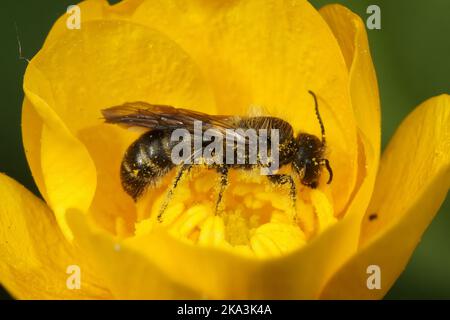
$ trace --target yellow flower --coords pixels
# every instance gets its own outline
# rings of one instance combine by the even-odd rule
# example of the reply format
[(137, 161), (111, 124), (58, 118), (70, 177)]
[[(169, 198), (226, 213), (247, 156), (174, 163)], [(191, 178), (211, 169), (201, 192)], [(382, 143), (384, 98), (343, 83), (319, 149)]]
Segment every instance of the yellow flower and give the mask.
[[(423, 232), (445, 198), (450, 182), (450, 96), (442, 95), (423, 102), (401, 125), (380, 160), (380, 116), (377, 84), (363, 22), (356, 15), (340, 5), (326, 6), (318, 12), (306, 1), (236, 1), (129, 0), (110, 7), (105, 0), (81, 2), (81, 30), (68, 30), (65, 15), (55, 23), (41, 50), (29, 63), (25, 76), (22, 126), (25, 150), (33, 176), (46, 204), (7, 176), (0, 175), (0, 255), (0, 281), (16, 298), (382, 298), (405, 266)], [(246, 114), (252, 105), (262, 106), (269, 114), (288, 120), (295, 129), (318, 135), (320, 131), (308, 89), (318, 94), (328, 139), (328, 157), (335, 173), (332, 185), (321, 183), (318, 189), (299, 188), (298, 223), (294, 222), (287, 190), (273, 187), (257, 175), (233, 171), (221, 215), (215, 216), (212, 209), (218, 178), (211, 172), (196, 170), (181, 182), (167, 210), (162, 225), (156, 222), (155, 216), (173, 174), (136, 204), (122, 191), (118, 171), (124, 151), (139, 135), (102, 122), (100, 109), (137, 100), (189, 108), (209, 113)], [(381, 271), (381, 290), (369, 290), (367, 286), (367, 267), (378, 264)], [(81, 288), (73, 291), (66, 286), (67, 267), (78, 265), (81, 271)]]

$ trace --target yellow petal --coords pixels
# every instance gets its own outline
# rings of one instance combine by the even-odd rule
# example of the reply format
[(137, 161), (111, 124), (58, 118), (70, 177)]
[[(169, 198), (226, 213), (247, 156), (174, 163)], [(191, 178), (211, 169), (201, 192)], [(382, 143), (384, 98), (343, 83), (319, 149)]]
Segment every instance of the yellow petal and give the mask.
[[(168, 277), (177, 283), (196, 292), (202, 292), (202, 298), (215, 299), (227, 298), (240, 299), (250, 297), (260, 297), (265, 296), (271, 292), (264, 290), (265, 282), (264, 278), (260, 278), (255, 272), (262, 266), (258, 260), (247, 258), (245, 254), (239, 255), (228, 252), (226, 248), (218, 245), (224, 242), (221, 237), (221, 224), (218, 217), (207, 221), (203, 237), (213, 237), (216, 241), (217, 247), (193, 245), (175, 238), (160, 230), (155, 230), (151, 233), (138, 237), (129, 238), (124, 243), (133, 250), (140, 253), (157, 268), (164, 271)], [(180, 294), (182, 298), (187, 299), (191, 296), (184, 296)]]
[[(276, 248), (275, 255), (292, 251), (306, 244), (305, 236), (300, 229), (293, 225), (289, 225), (285, 223), (270, 222), (263, 225), (256, 229), (255, 233), (251, 240), (252, 244), (254, 243), (254, 237), (258, 238), (265, 237), (273, 242), (274, 247)], [(258, 252), (254, 252), (258, 255)]]
[[(72, 132), (76, 133), (80, 130), (102, 123), (100, 109), (132, 101), (145, 101), (157, 104), (167, 104), (212, 112), (216, 109), (208, 87), (198, 69), (187, 54), (174, 43), (163, 35), (149, 28), (124, 21), (115, 20), (113, 21), (91, 21), (84, 23), (83, 28), (75, 32), (67, 30), (48, 46), (43, 49), (35, 56), (30, 64), (40, 71), (52, 86), (51, 90), (53, 100), (51, 106)], [(29, 85), (35, 79), (25, 79), (25, 86)], [(33, 70), (28, 66), (27, 73), (31, 73)]]
[(172, 38), (191, 55), (203, 71), (214, 92), (219, 113), (246, 114), (251, 106), (261, 106), (268, 114), (288, 120), (296, 129), (319, 135), (320, 129), (314, 111), (312, 99), (307, 90), (317, 92), (329, 143), (329, 158), (336, 174), (332, 185), (336, 211), (342, 211), (354, 186), (356, 175), (356, 129), (350, 100), (348, 84), (348, 72), (337, 42), (325, 22), (309, 3), (303, 0), (285, 1), (230, 1), (226, 2), (196, 1), (157, 0), (145, 2), (137, 8), (131, 19), (156, 29)]
[(90, 206), (96, 220), (112, 233), (119, 233), (116, 227), (119, 222), (121, 232), (126, 235), (133, 231), (136, 214), (133, 203), (121, 188), (118, 168), (125, 149), (137, 135), (102, 123), (100, 110), (106, 107), (139, 100), (207, 110), (212, 113), (215, 108), (214, 100), (197, 67), (179, 47), (161, 34), (142, 26), (122, 21), (87, 21), (80, 30), (65, 30), (34, 57), (27, 69), (24, 85), (26, 96), (45, 125), (41, 128), (41, 148), (29, 144), (36, 144), (40, 125), (35, 115), (24, 116), (24, 142), (31, 168), (41, 190), (56, 214), (64, 232), (70, 236), (70, 232), (64, 222), (64, 213), (67, 208), (76, 208), (85, 213)]
[[(30, 101), (43, 124), (39, 124), (36, 115), (31, 115), (31, 119), (37, 120), (34, 124), (37, 129), (41, 128), (40, 139), (40, 149), (35, 146), (30, 147), (29, 143), (36, 143), (36, 138), (28, 138), (31, 133), (39, 136), (39, 132), (24, 130), (27, 136), (24, 140), (27, 157), (32, 159), (32, 170), (37, 169), (35, 174), (38, 178), (42, 177), (45, 186), (42, 193), (46, 195), (46, 199), (52, 209), (63, 232), (70, 239), (72, 234), (65, 221), (65, 209), (70, 208), (78, 208), (84, 212), (89, 208), (96, 186), (95, 167), (85, 147), (70, 131), (51, 107), (54, 103), (51, 85), (44, 75), (31, 62), (28, 66), (25, 76), (24, 87), (26, 98)], [(35, 158), (40, 157), (41, 168), (37, 167), (40, 162)], [(38, 187), (42, 187), (42, 181), (38, 180)], [(33, 154), (33, 152), (40, 152), (40, 154)]]
[[(379, 163), (380, 147), (380, 113), (378, 91), (376, 76), (370, 54), (365, 26), (361, 19), (355, 14), (341, 5), (329, 5), (320, 9), (320, 13), (330, 27), (338, 42), (350, 73), (350, 91), (352, 103), (358, 129), (358, 159), (357, 163), (358, 173), (355, 188), (345, 211), (346, 227), (346, 232), (353, 234), (357, 240), (359, 236), (361, 222), (372, 195)], [(347, 257), (356, 251), (358, 243), (350, 239), (345, 245)], [(337, 228), (344, 228), (340, 224)], [(346, 260), (340, 260), (342, 264)]]
[[(126, 244), (135, 251), (139, 252), (160, 269), (165, 271), (168, 277), (180, 284), (202, 294), (207, 298), (216, 299), (274, 299), (282, 297), (288, 299), (308, 299), (317, 298), (324, 281), (346, 255), (345, 243), (351, 235), (345, 232), (345, 228), (328, 228), (320, 237), (290, 254), (277, 257), (283, 243), (276, 243), (264, 234), (252, 239), (253, 249), (265, 256), (272, 254), (273, 258), (261, 260), (254, 258), (254, 254), (247, 252), (237, 255), (223, 246), (198, 246), (176, 239), (172, 236), (159, 233), (155, 230), (153, 233), (127, 239)], [(299, 239), (298, 245), (303, 245)]]
[[(359, 252), (350, 259), (330, 281), (322, 294), (322, 298), (380, 298), (384, 296), (404, 269), (421, 236), (444, 200), (450, 186), (450, 95), (443, 95), (430, 99), (423, 103), (407, 117), (398, 129), (383, 155), (373, 197), (363, 222)], [(371, 265), (378, 265), (381, 269), (381, 290), (368, 290), (366, 283), (368, 277), (367, 268)]]
[[(69, 210), (67, 215), (69, 224), (74, 231), (74, 242), (81, 247), (89, 258), (93, 265), (95, 270), (101, 275), (113, 294), (115, 298), (122, 299), (198, 299), (202, 296), (187, 287), (181, 285), (166, 274), (165, 270), (161, 269), (150, 260), (133, 249), (126, 243), (115, 241), (111, 235), (88, 224), (84, 215), (74, 210)], [(178, 260), (172, 256), (173, 261)]]
[[(125, 236), (131, 235), (134, 230), (134, 224), (136, 220), (136, 207), (133, 201), (126, 193), (122, 191), (119, 171), (122, 160), (126, 150), (136, 138), (136, 134), (132, 132), (126, 131), (119, 127), (111, 126), (106, 126), (101, 124), (81, 130), (79, 134), (80, 139), (86, 147), (96, 166), (97, 178), (97, 185), (94, 197), (89, 209), (95, 221), (104, 228), (113, 234)], [(118, 222), (123, 227), (121, 231), (118, 228)]]
[[(86, 259), (73, 247), (67, 242), (60, 231), (52, 213), (45, 204), (16, 182), (5, 175), (0, 174), (0, 192), (2, 199), (0, 206), (0, 282), (15, 298), (26, 299), (80, 299), (107, 298), (111, 297), (110, 292), (99, 285), (99, 281), (93, 274), (90, 265), (86, 263)], [(81, 289), (68, 289), (66, 283), (69, 276), (66, 272), (70, 265), (76, 265), (80, 267), (81, 283)]]
[(381, 136), (380, 121), (380, 109), (378, 88), (376, 75), (371, 57), (365, 25), (361, 18), (348, 9), (340, 5), (328, 5), (320, 9), (320, 13), (330, 27), (338, 42), (345, 59), (350, 75), (350, 92), (357, 125), (363, 134), (370, 143), (372, 150), (372, 156), (367, 159), (368, 163), (368, 170), (377, 170), (380, 151), (380, 140)]
[(41, 141), (43, 122), (31, 103), (27, 98), (25, 98), (22, 107), (22, 136), (25, 154), (34, 180), (43, 198), (48, 200), (45, 184), (42, 172), (41, 159), (40, 155), (41, 153)]
[[(123, 0), (114, 5), (110, 5), (107, 0), (86, 0), (76, 4), (80, 10), (80, 27), (82, 28), (86, 22), (97, 20), (126, 19), (130, 17), (134, 11), (144, 0)], [(59, 17), (52, 27), (44, 43), (43, 47), (47, 47), (67, 31), (67, 22), (69, 18), (73, 13), (69, 12)]]

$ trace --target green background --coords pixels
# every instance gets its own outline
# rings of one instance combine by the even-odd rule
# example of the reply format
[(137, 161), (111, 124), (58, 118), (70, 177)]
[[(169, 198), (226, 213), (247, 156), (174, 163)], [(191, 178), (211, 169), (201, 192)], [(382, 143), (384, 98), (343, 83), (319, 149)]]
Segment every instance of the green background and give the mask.
[[(384, 147), (401, 121), (413, 108), (428, 98), (445, 92), (450, 93), (450, 40), (450, 0), (387, 0), (383, 1), (349, 0), (313, 0), (312, 4), (318, 8), (327, 3), (341, 3), (360, 15), (365, 21), (368, 16), (365, 9), (373, 3), (381, 7), (381, 30), (367, 30), (379, 82), (382, 110), (382, 139)], [(15, 25), (17, 25), (24, 56), (30, 58), (39, 50), (53, 22), (64, 13), (68, 5), (77, 3), (74, 1), (56, 0), (24, 1), (1, 0), (0, 5), (0, 33), (1, 37), (0, 70), (1, 115), (0, 120), (0, 170), (23, 184), (32, 191), (38, 194), (26, 162), (21, 141), (20, 116), (23, 96), (22, 83), (26, 62), (19, 59)], [(422, 239), (405, 271), (386, 297), (390, 299), (450, 298), (450, 201), (448, 196), (446, 201)], [(7, 293), (0, 289), (0, 297), (8, 297)], [(405, 160), (410, 155), (404, 154)]]

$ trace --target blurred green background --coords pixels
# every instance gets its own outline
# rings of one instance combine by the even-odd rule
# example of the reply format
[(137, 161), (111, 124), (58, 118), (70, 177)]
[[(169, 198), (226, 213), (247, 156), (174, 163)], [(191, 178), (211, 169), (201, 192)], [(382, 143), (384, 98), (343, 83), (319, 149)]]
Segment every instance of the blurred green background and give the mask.
[[(365, 12), (368, 5), (377, 4), (381, 9), (381, 30), (367, 30), (379, 82), (382, 110), (382, 139), (384, 147), (401, 121), (413, 108), (428, 98), (445, 92), (450, 93), (450, 83), (450, 0), (386, 0), (382, 1), (354, 0), (312, 0), (312, 4), (317, 8), (329, 3), (341, 3), (360, 15), (365, 21), (369, 15)], [(23, 184), (29, 189), (38, 194), (26, 162), (21, 140), (20, 118), (23, 95), (22, 83), (26, 62), (19, 59), (15, 24), (21, 41), (23, 56), (30, 58), (39, 50), (53, 22), (66, 11), (66, 7), (78, 1), (54, 0), (1, 0), (0, 5), (0, 33), (1, 37), (0, 70), (1, 115), (0, 120), (0, 170)], [(446, 201), (424, 236), (406, 269), (386, 298), (391, 299), (450, 299), (450, 201), (448, 196)], [(7, 293), (0, 288), (0, 298), (8, 297)]]

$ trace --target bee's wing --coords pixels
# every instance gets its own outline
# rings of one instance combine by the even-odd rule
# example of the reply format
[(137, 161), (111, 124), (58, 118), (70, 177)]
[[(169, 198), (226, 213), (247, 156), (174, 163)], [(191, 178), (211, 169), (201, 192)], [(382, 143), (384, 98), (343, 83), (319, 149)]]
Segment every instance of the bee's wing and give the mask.
[[(239, 117), (231, 115), (211, 115), (201, 112), (164, 105), (157, 105), (144, 102), (130, 102), (122, 105), (109, 108), (102, 110), (103, 115), (106, 123), (118, 124), (128, 127), (140, 127), (147, 128), (151, 130), (171, 130), (183, 128), (194, 134), (194, 121), (201, 121), (203, 130), (212, 129), (216, 130), (221, 133), (225, 138), (226, 133), (226, 129), (237, 129), (236, 125), (239, 121)], [(230, 132), (238, 142), (246, 138), (235, 132)]]

